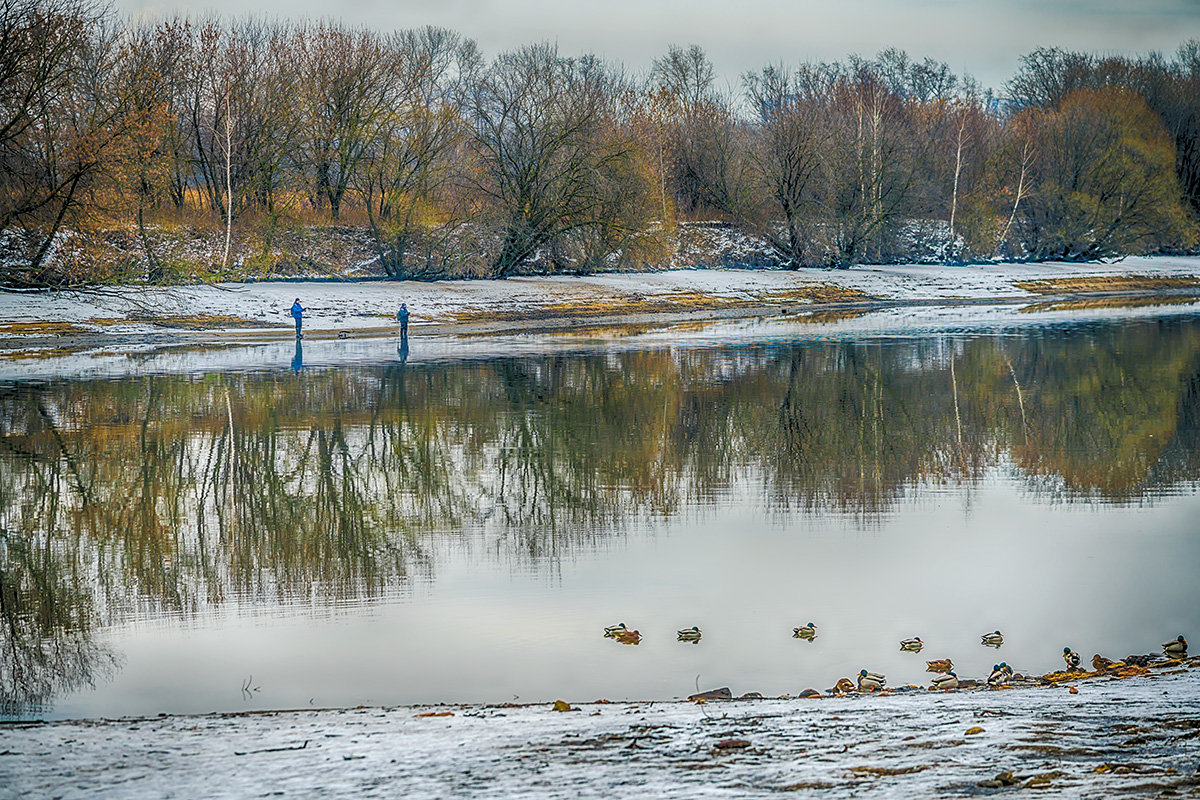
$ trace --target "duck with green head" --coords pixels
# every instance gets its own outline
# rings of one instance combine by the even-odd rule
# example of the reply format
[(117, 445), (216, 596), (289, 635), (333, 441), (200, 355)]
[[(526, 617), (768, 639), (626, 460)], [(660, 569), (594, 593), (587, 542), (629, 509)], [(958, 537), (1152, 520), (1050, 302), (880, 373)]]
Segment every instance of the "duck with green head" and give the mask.
[(988, 686), (1001, 686), (1007, 683), (1010, 676), (1004, 667), (1007, 665), (995, 664), (987, 679)]
[(864, 669), (860, 671), (857, 683), (859, 691), (866, 692), (877, 691), (883, 689), (886, 683), (886, 679), (884, 675), (871, 672)]
[(903, 640), (900, 643), (900, 648), (902, 651), (913, 652), (920, 652), (923, 648), (923, 642), (919, 636)]
[(959, 684), (955, 671), (951, 673), (935, 675), (932, 679), (932, 688), (936, 690), (949, 690), (958, 688)]
[(794, 638), (806, 639), (810, 641), (816, 638), (817, 632), (817, 626), (811, 621), (804, 626), (794, 628)]
[(1080, 667), (1081, 661), (1081, 657), (1068, 646), (1065, 646), (1063, 650), (1062, 656), (1068, 669), (1072, 671), (1076, 670)]
[(1176, 639), (1163, 644), (1163, 650), (1169, 658), (1180, 659), (1187, 657), (1187, 643), (1184, 635), (1179, 635)]
[(1002, 646), (1004, 641), (1002, 633), (998, 630), (993, 631), (995, 632), (987, 633), (981, 636), (981, 644), (986, 645), (984, 646), (998, 647)]
[(695, 626), (677, 631), (677, 638), (679, 641), (698, 642), (700, 641), (702, 634), (701, 629)]

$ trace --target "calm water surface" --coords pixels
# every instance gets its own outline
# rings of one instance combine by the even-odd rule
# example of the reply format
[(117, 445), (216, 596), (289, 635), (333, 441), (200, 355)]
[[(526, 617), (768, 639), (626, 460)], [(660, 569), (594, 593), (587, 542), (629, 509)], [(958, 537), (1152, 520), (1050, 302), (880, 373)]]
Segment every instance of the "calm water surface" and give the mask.
[[(1180, 316), (986, 333), (820, 342), (784, 338), (765, 344), (588, 351), (459, 361), (366, 363), (326, 367), (19, 383), (0, 387), (0, 700), (3, 716), (87, 716), (416, 702), (680, 697), (715, 685), (770, 694), (823, 688), (863, 668), (887, 673), (891, 683), (925, 682), (924, 659), (952, 657), (960, 676), (981, 676), (999, 659), (1036, 673), (1059, 667), (1062, 646), (1114, 656), (1149, 651), (1181, 632), (1200, 639), (1200, 316)], [(638, 647), (605, 640), (601, 629), (622, 620), (643, 633)], [(1001, 651), (980, 647), (979, 634), (999, 628), (1007, 638)], [(929, 645), (920, 655), (899, 652), (898, 640), (919, 634)], [(705, 631), (699, 645), (675, 642), (675, 630), (696, 625)], [(793, 626), (816, 622), (815, 642), (791, 638)]]

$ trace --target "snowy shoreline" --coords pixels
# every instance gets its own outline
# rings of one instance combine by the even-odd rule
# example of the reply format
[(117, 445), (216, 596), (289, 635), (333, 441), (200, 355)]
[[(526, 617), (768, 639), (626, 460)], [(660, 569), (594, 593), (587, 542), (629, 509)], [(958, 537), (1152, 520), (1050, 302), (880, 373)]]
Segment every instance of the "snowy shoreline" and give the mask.
[(50, 293), (0, 291), (0, 346), (12, 347), (14, 340), (51, 336), (146, 337), (168, 330), (179, 336), (220, 333), (250, 338), (276, 338), (291, 332), (290, 304), (298, 296), (306, 309), (305, 330), (314, 334), (391, 332), (399, 303), (406, 302), (412, 312), (413, 331), (430, 326), (497, 323), (506, 328), (522, 328), (533, 320), (604, 318), (611, 314), (626, 317), (650, 314), (737, 314), (780, 308), (790, 309), (868, 305), (1017, 301), (1073, 295), (1120, 294), (1120, 290), (1089, 292), (1037, 292), (1016, 286), (1017, 282), (1134, 276), (1193, 281), (1188, 291), (1197, 294), (1200, 256), (1178, 257), (1130, 257), (1114, 263), (1072, 263), (862, 266), (844, 270), (687, 269), (645, 273), (608, 273), (589, 276), (518, 277), (501, 280), (405, 281), (291, 281), (155, 287), (116, 287)]
[(439, 797), (771, 797), (783, 792), (826, 797), (953, 796), (989, 794), (1026, 786), (1052, 797), (1146, 796), (1166, 791), (1196, 791), (1200, 750), (1200, 671), (1192, 668), (1151, 676), (1079, 683), (1077, 695), (1064, 686), (1003, 691), (905, 692), (887, 695), (692, 703), (588, 703), (561, 714), (546, 704), (523, 706), (460, 705), (282, 711), (5, 725), (0, 777), (1, 796), (141, 798), (181, 796), (243, 797), (267, 794)]

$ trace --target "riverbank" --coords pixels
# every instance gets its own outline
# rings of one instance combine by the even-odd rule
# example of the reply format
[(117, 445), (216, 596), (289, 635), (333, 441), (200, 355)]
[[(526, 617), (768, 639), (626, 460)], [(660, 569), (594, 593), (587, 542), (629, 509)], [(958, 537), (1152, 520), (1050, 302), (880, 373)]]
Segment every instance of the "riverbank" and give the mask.
[(864, 266), (846, 270), (770, 270), (704, 269), (657, 272), (433, 282), (341, 281), (294, 281), (161, 287), (123, 287), (64, 292), (0, 292), (0, 351), (84, 349), (140, 342), (258, 342), (292, 338), (291, 302), (298, 296), (306, 309), (305, 336), (318, 339), (385, 335), (395, 333), (395, 313), (402, 301), (412, 310), (412, 333), (526, 331), (591, 325), (747, 317), (823, 310), (854, 313), (887, 307), (1009, 303), (1056, 309), (1147, 302), (1163, 297), (1170, 303), (1200, 297), (1200, 257), (1153, 257), (1092, 264), (902, 265)]
[(561, 714), (548, 704), (521, 706), (460, 705), (284, 711), (5, 725), (0, 755), (0, 797), (112, 798), (297, 796), (610, 798), (615, 797), (803, 797), (988, 796), (1022, 788), (1037, 789), (1039, 797), (1190, 796), (1200, 790), (1200, 710), (1200, 670), (1191, 668), (1122, 680), (1095, 679), (1078, 684), (1077, 695), (1067, 687), (943, 692), (913, 691), (884, 695), (731, 701), (716, 703), (582, 703)]

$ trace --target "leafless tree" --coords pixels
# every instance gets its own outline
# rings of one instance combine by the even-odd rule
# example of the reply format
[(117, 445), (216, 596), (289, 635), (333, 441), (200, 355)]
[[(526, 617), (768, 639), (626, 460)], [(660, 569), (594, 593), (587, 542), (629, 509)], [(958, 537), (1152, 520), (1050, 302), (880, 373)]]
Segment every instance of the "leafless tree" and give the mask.
[(631, 154), (627, 143), (607, 135), (615, 95), (614, 76), (594, 57), (575, 59), (561, 57), (553, 45), (539, 44), (506, 53), (466, 84), (463, 106), (470, 133), (469, 144), (479, 172), (469, 179), (496, 216), (500, 244), (491, 264), (494, 275), (504, 278), (541, 250), (559, 244), (564, 236), (600, 225), (605, 207), (602, 177)]
[(433, 27), (396, 33), (384, 43), (388, 53), (387, 79), (391, 100), (382, 112), (351, 181), (367, 211), (370, 229), (379, 253), (380, 264), (389, 276), (398, 278), (424, 276), (430, 267), (416, 268), (406, 259), (410, 248), (421, 233), (429, 237), (435, 228), (448, 229), (453, 227), (445, 217), (435, 218), (432, 199), (445, 199), (444, 187), (454, 174), (453, 158), (462, 141), (461, 117), (455, 99), (459, 79), (477, 66), (478, 56), (473, 43), (449, 31)]

